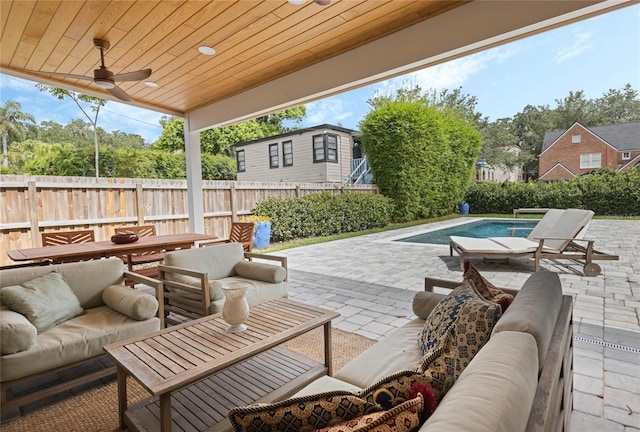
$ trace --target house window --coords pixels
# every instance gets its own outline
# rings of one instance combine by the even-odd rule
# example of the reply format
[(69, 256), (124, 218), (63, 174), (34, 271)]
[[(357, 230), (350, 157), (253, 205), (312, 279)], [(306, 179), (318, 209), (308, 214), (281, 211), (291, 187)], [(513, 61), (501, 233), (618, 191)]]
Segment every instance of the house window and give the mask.
[(601, 166), (601, 153), (592, 153), (588, 154), (580, 154), (580, 169), (598, 168), (602, 167)]
[(270, 144), (269, 147), (269, 152), (270, 168), (278, 168), (279, 166), (278, 144), (274, 144)]
[(579, 134), (575, 134), (573, 135), (572, 136), (572, 143), (580, 143), (581, 141), (581, 135)]
[(326, 134), (313, 136), (313, 159), (314, 163), (319, 162), (338, 162), (338, 156), (337, 135), (333, 134)]
[(237, 172), (245, 172), (246, 167), (245, 162), (245, 152), (244, 150), (240, 150), (236, 152)]
[(627, 160), (631, 159), (631, 152), (623, 152), (622, 155), (622, 160)]
[(285, 141), (282, 143), (283, 161), (283, 166), (293, 166), (293, 162), (292, 141)]

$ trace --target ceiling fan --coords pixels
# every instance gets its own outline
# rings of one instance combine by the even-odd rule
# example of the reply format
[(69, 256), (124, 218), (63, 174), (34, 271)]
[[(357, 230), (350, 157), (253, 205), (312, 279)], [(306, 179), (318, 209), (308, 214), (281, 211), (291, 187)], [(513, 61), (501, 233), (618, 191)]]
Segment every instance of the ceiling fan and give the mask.
[(149, 77), (152, 73), (152, 69), (145, 69), (132, 72), (118, 74), (114, 75), (104, 64), (104, 52), (109, 49), (110, 45), (108, 41), (97, 38), (93, 39), (94, 47), (100, 51), (101, 64), (99, 68), (94, 70), (94, 76), (92, 77), (81, 75), (41, 71), (36, 71), (39, 73), (54, 76), (64, 77), (81, 80), (92, 80), (97, 86), (106, 90), (114, 96), (119, 99), (127, 102), (132, 101), (131, 97), (123, 90), (116, 85), (115, 82), (122, 81), (134, 81), (143, 80)]

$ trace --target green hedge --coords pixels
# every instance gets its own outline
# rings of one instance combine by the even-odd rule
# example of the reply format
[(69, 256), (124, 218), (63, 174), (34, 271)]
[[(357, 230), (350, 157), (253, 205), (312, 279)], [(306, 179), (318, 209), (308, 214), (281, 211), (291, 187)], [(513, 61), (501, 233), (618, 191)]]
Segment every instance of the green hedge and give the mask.
[(383, 227), (389, 224), (392, 209), (391, 200), (381, 195), (377, 195), (348, 192), (334, 196), (326, 191), (295, 198), (284, 198), (270, 197), (258, 203), (256, 207), (252, 210), (254, 215), (265, 216), (272, 220), (271, 237), (272, 241), (284, 241), (296, 238), (323, 236), (345, 232), (354, 232), (376, 227)]
[(545, 183), (513, 183), (509, 182), (499, 183), (476, 183), (467, 191), (466, 200), (470, 206), (470, 212), (479, 214), (494, 213), (510, 214), (516, 208), (530, 207), (551, 208), (580, 208), (593, 210), (596, 215), (635, 216), (640, 215), (640, 168), (635, 168), (626, 173), (622, 173), (608, 169), (602, 169), (590, 174), (581, 176), (570, 180)]

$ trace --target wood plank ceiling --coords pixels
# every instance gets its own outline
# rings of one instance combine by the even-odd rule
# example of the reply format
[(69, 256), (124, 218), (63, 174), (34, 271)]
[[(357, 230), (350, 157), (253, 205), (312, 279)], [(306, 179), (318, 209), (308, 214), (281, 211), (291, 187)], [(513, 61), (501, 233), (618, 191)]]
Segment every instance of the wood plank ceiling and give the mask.
[[(203, 1), (199, 0), (74, 1), (66, 0), (4, 1), (0, 3), (1, 37), (0, 66), (3, 72), (39, 81), (113, 98), (90, 81), (53, 77), (35, 71), (43, 71), (91, 76), (100, 63), (100, 52), (94, 48), (93, 38), (107, 39), (112, 47), (105, 52), (105, 65), (115, 74), (149, 68), (154, 71), (148, 80), (159, 84), (155, 89), (141, 82), (122, 82), (117, 84), (138, 104), (163, 112), (183, 114), (230, 97), (321, 61), (328, 59), (465, 4), (468, 0), (429, 1), (357, 0), (334, 0), (325, 7), (309, 0), (303, 5), (294, 5), (284, 0)], [(197, 52), (200, 45), (214, 47), (216, 54), (209, 57)]]

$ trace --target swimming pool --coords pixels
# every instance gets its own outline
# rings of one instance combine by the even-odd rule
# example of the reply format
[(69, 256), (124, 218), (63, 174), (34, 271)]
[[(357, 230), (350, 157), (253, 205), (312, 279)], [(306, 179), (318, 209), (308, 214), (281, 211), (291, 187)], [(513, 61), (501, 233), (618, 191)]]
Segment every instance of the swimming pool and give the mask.
[(536, 226), (539, 220), (493, 219), (484, 219), (454, 226), (440, 229), (412, 236), (394, 240), (395, 241), (416, 243), (437, 244), (448, 245), (450, 241), (449, 237), (453, 235), (459, 236), (479, 238), (498, 237), (507, 237), (511, 236), (511, 228), (528, 228), (515, 230), (515, 236), (520, 237), (527, 237), (531, 229)]

